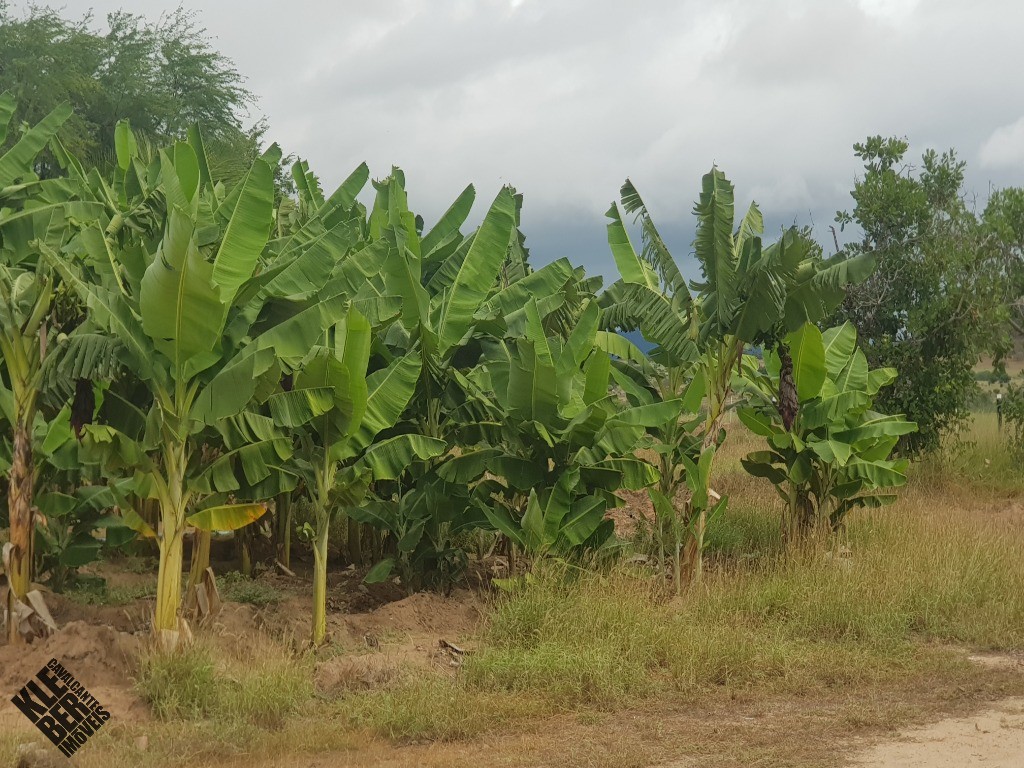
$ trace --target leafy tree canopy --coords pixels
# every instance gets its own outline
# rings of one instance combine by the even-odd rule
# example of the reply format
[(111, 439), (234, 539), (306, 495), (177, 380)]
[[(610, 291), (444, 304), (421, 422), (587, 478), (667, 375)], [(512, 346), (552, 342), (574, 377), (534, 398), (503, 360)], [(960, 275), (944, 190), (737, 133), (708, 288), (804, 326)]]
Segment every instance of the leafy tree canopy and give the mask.
[(902, 451), (912, 453), (936, 449), (943, 433), (956, 430), (963, 424), (976, 388), (972, 369), (983, 353), (997, 353), (1006, 347), (1003, 261), (989, 244), (991, 231), (968, 205), (963, 188), (965, 165), (953, 152), (925, 151), (919, 169), (906, 159), (909, 146), (906, 140), (876, 136), (854, 145), (855, 154), (864, 161), (864, 175), (855, 182), (853, 212), (838, 212), (835, 220), (843, 226), (857, 224), (863, 239), (847, 247), (848, 253), (875, 253), (878, 268), (863, 284), (852, 286), (832, 322), (852, 321), (859, 333), (859, 342), (872, 367), (895, 367), (900, 374), (894, 386), (879, 393), (877, 404), (882, 412), (902, 413), (919, 425), (919, 431), (902, 438)]
[[(261, 121), (252, 129), (244, 129), (240, 116), (256, 101), (231, 60), (212, 46), (210, 37), (192, 12), (180, 7), (154, 22), (124, 10), (107, 15), (107, 31), (99, 31), (91, 13), (77, 20), (65, 18), (57, 9), (33, 5), (20, 15), (4, 0), (0, 0), (0, 93), (9, 90), (18, 98), (14, 124), (36, 124), (57, 105), (69, 101), (75, 110), (59, 135), (67, 150), (84, 160), (110, 166), (114, 156), (113, 139), (116, 122), (127, 118), (138, 136), (155, 144), (183, 137), (189, 125), (202, 125), (212, 163), (231, 162), (244, 172), (254, 160), (267, 125)], [(52, 160), (42, 157), (42, 174), (52, 176)], [(17, 130), (7, 134), (8, 145), (18, 139)]]
[[(986, 245), (990, 248), (1005, 278), (1001, 285), (1003, 297), (1008, 309), (1008, 323), (1015, 337), (1024, 336), (1024, 188), (1014, 187), (992, 191), (983, 214), (983, 221), (986, 232)], [(996, 358), (996, 367), (1005, 373), (1001, 360)]]

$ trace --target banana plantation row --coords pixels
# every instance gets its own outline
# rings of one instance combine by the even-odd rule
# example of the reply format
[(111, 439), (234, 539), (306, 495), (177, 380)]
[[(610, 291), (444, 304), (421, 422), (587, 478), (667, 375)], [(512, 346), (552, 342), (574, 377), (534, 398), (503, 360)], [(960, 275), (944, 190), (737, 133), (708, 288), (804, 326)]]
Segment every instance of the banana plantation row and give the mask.
[[(282, 153), (272, 146), (231, 189), (211, 177), (200, 131), (158, 152), (138, 147), (127, 123), (116, 128), (116, 166), (87, 169), (63, 148), (56, 133), (71, 111), (62, 107), (22, 134), (0, 161), (0, 413), (9, 444), (0, 453), (7, 480), (10, 540), (4, 547), (10, 639), (30, 624), (32, 579), (62, 580), (70, 570), (134, 536), (154, 537), (160, 552), (154, 630), (168, 648), (177, 644), (182, 627), (183, 538), (194, 528), (189, 591), (207, 570), (211, 531), (239, 530), (269, 513), (283, 542), (296, 530), (314, 556), (312, 642), (324, 640), (328, 533), (347, 519), (349, 558), (359, 560), (367, 540), (377, 558), (368, 580), (394, 578), (414, 587), (456, 579), (466, 560), (467, 533), (474, 532), (530, 561), (611, 549), (616, 538), (607, 510), (622, 504), (617, 491), (647, 489), (657, 515), (650, 537), (677, 584), (700, 577), (706, 525), (727, 503), (710, 486), (727, 407), (739, 406), (739, 418), (766, 443), (743, 461), (748, 471), (772, 482), (785, 502), (790, 535), (839, 524), (853, 507), (884, 504), (905, 478), (905, 463), (888, 460), (898, 437), (915, 425), (871, 411), (873, 396), (896, 377), (892, 369), (870, 370), (850, 324), (820, 332), (818, 324), (873, 267), (870, 257), (825, 260), (807, 233), (792, 229), (771, 245), (762, 242), (762, 216), (753, 205), (735, 225), (733, 187), (717, 168), (706, 174), (696, 207), (695, 251), (704, 279), (688, 285), (630, 181), (608, 212), (608, 241), (622, 278), (607, 288), (564, 259), (533, 269), (518, 226), (521, 197), (511, 188), (500, 189), (475, 232), (461, 233), (476, 194), (470, 185), (430, 229), (409, 209), (402, 171), (372, 183), (372, 206), (359, 201), (370, 174), (362, 164), (328, 197), (303, 161), (292, 166), (297, 200), (275, 193), (274, 173)], [(39, 179), (33, 169), (44, 151), (57, 160), (64, 175)], [(639, 253), (629, 238), (622, 214), (634, 216), (643, 235)], [(619, 332), (633, 329), (657, 346), (647, 355)], [(16, 105), (0, 97), (1, 145)], [(310, 511), (302, 527), (292, 521), (293, 500)]]

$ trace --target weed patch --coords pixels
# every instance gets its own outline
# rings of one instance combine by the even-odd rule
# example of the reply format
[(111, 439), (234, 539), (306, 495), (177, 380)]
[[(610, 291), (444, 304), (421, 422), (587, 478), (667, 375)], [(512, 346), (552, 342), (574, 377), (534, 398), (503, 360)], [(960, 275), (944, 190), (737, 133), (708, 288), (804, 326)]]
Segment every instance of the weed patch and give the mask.
[(137, 689), (159, 718), (193, 720), (206, 718), (219, 721), (273, 724), (288, 715), (298, 712), (314, 695), (312, 661), (310, 657), (288, 653), (282, 646), (258, 635), (244, 647), (236, 647), (231, 654), (214, 648), (210, 640), (199, 640), (191, 646), (170, 654), (150, 652), (142, 656)]

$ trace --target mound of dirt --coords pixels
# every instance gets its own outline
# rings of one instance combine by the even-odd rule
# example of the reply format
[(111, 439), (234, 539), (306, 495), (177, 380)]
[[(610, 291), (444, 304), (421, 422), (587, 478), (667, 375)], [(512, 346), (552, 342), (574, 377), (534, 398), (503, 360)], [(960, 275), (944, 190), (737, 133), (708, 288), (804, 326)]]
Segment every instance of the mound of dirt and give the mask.
[(387, 604), (367, 613), (345, 616), (344, 620), (350, 632), (357, 637), (368, 635), (382, 636), (391, 633), (406, 633), (414, 635), (430, 634), (440, 638), (457, 638), (470, 634), (476, 629), (481, 617), (481, 604), (479, 598), (469, 590), (456, 590), (451, 596), (444, 596), (434, 593), (418, 593), (395, 602)]
[(235, 638), (240, 642), (244, 642), (246, 636), (263, 627), (265, 623), (259, 610), (247, 604), (224, 602), (219, 613), (209, 618), (203, 627), (209, 627), (215, 634), (231, 638)]
[(84, 621), (74, 621), (67, 624), (51, 636), (23, 646), (0, 645), (0, 683), (4, 690), (17, 690), (52, 658), (58, 659), (86, 688), (129, 684), (136, 665), (140, 646), (139, 637), (118, 631), (109, 626), (91, 624)]
[(56, 622), (60, 626), (76, 622), (86, 622), (90, 624), (107, 625), (121, 632), (140, 632), (148, 629), (155, 601), (151, 598), (141, 598), (124, 605), (96, 605), (79, 603), (63, 595), (54, 593), (46, 595), (47, 604)]
[(97, 625), (74, 620), (46, 639), (38, 639), (30, 645), (15, 646), (7, 645), (0, 646), (0, 701), (0, 730), (32, 730), (33, 726), (8, 700), (51, 659), (57, 659), (109, 711), (114, 722), (145, 721), (151, 718), (150, 710), (134, 692), (132, 678), (136, 671), (142, 641), (137, 636), (119, 631), (107, 625)]

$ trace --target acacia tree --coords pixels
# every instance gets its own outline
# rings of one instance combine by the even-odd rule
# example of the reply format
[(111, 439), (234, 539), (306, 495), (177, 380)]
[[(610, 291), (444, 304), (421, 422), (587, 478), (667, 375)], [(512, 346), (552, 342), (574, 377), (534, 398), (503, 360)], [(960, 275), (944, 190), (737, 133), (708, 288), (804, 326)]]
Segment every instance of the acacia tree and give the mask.
[[(639, 330), (656, 345), (650, 356), (661, 371), (638, 360), (635, 348), (612, 339), (608, 350), (620, 357), (616, 381), (638, 405), (667, 397), (682, 399), (691, 416), (681, 425), (678, 420), (667, 421), (650, 431), (657, 441), (662, 481), (652, 499), (660, 519), (672, 517), (676, 493), (685, 483), (690, 492), (675, 530), (687, 534), (685, 558), (688, 569), (696, 580), (701, 577), (704, 537), (709, 513), (721, 508), (710, 490), (714, 454), (723, 437), (722, 421), (745, 348), (752, 344), (776, 344), (782, 334), (804, 323), (819, 321), (841, 302), (846, 285), (864, 279), (873, 267), (870, 255), (823, 260), (819, 249), (806, 234), (792, 227), (774, 244), (762, 246), (763, 219), (753, 202), (737, 228), (735, 223), (734, 187), (717, 167), (703, 177), (702, 191), (694, 210), (698, 222), (694, 249), (704, 279), (687, 285), (632, 183), (627, 180), (621, 191), (624, 210), (637, 215), (645, 244), (640, 255), (633, 248), (615, 203), (609, 212), (609, 243), (622, 278), (602, 296), (606, 330)], [(681, 547), (676, 546), (677, 574)]]
[[(0, 4), (0, 91), (9, 89), (19, 97), (16, 120), (36, 123), (61, 103), (70, 103), (76, 111), (63, 125), (60, 136), (69, 151), (96, 164), (110, 165), (114, 155), (112, 140), (116, 123), (128, 119), (143, 138), (156, 145), (183, 137), (188, 127), (198, 122), (206, 128), (213, 160), (226, 154), (247, 153), (263, 137), (245, 131), (239, 116), (255, 102), (231, 60), (216, 50), (193, 12), (179, 8), (153, 22), (124, 10), (106, 15), (107, 31), (96, 31), (91, 13), (79, 19), (66, 19), (58, 9), (31, 5), (24, 14), (16, 14), (5, 1)], [(45, 174), (56, 170), (53, 156), (43, 156)], [(249, 157), (243, 173), (254, 158)]]
[(1005, 371), (1004, 354), (1014, 349), (1015, 341), (1024, 335), (1024, 188), (1018, 187), (993, 190), (982, 216), (985, 247), (991, 252), (994, 263), (995, 281), (1002, 302), (1006, 309), (1005, 320), (1008, 332), (996, 349), (995, 366)]

